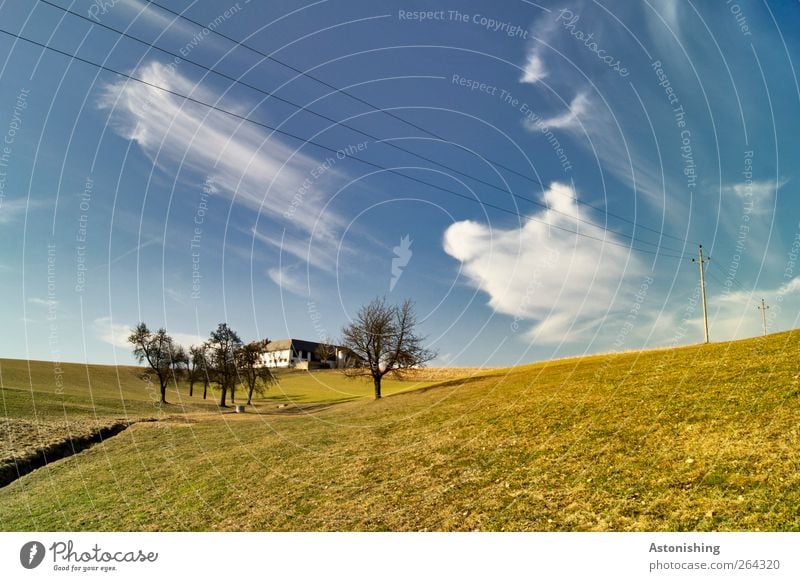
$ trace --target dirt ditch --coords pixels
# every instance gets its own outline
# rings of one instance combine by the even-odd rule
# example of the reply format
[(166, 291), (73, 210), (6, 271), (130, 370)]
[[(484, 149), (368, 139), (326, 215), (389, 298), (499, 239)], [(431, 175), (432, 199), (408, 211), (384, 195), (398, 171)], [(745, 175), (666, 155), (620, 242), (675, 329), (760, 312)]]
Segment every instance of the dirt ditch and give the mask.
[[(83, 430), (69, 430), (70, 437), (64, 439), (42, 438), (41, 423), (35, 427), (40, 439), (38, 443), (26, 437), (26, 446), (14, 445), (10, 432), (14, 431), (18, 437), (23, 433), (31, 431), (31, 426), (17, 424), (32, 424), (32, 422), (17, 421), (10, 425), (7, 423), (2, 431), (9, 431), (8, 438), (9, 447), (0, 458), (0, 487), (4, 487), (25, 475), (50, 463), (69, 457), (117, 435), (132, 425), (144, 421), (156, 421), (152, 419), (139, 419), (135, 420), (121, 420)], [(43, 433), (54, 434), (49, 429)]]

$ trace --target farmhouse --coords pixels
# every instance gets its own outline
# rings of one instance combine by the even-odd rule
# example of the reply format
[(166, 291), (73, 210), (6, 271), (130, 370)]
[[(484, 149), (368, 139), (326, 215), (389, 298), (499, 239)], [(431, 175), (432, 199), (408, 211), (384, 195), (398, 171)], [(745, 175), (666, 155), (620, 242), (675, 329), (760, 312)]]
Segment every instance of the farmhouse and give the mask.
[(346, 367), (347, 350), (331, 344), (327, 349), (321, 348), (324, 344), (316, 342), (296, 339), (283, 339), (270, 342), (263, 357), (263, 364), (269, 367), (305, 369), (314, 368), (329, 368)]

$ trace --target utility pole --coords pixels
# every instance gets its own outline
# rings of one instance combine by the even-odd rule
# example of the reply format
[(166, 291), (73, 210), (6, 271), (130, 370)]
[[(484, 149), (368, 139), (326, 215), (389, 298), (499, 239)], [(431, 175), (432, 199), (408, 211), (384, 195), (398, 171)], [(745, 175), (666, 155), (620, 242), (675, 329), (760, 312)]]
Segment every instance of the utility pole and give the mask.
[(766, 299), (762, 298), (761, 303), (762, 303), (760, 307), (756, 307), (762, 312), (763, 326), (764, 336), (768, 335), (767, 334), (767, 329), (766, 310), (771, 308), (765, 304), (765, 300)]
[(710, 258), (704, 260), (703, 256), (702, 243), (699, 246), (699, 259), (692, 259), (693, 262), (698, 262), (700, 269), (700, 281), (702, 302), (704, 326), (704, 342), (709, 344), (708, 318), (707, 315), (707, 309), (704, 274), (704, 266), (706, 262), (710, 261)]

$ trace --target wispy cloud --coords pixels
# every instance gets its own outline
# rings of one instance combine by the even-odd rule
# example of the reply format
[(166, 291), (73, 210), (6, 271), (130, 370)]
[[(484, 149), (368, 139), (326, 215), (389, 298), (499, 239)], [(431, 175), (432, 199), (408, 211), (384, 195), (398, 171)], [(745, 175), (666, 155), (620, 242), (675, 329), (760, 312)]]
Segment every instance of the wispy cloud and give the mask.
[(186, 296), (182, 293), (175, 289), (170, 287), (164, 287), (164, 295), (171, 300), (180, 304), (186, 305)]
[[(156, 7), (144, 0), (124, 0), (126, 1), (114, 3), (113, 10), (119, 9), (125, 12), (124, 17), (127, 20), (135, 19), (160, 31), (167, 31), (171, 34), (183, 38), (190, 38), (192, 34), (199, 32), (199, 28), (178, 17)], [(217, 42), (215, 35), (203, 35), (204, 42)]]
[(754, 180), (733, 184), (728, 186), (723, 189), (724, 193), (732, 194), (745, 201), (752, 201), (753, 205), (753, 211), (759, 213), (764, 213), (769, 212), (777, 194), (778, 190), (786, 184), (788, 180)]
[(0, 199), (0, 224), (3, 225), (14, 223), (23, 218), (26, 213), (43, 207), (47, 204), (44, 201), (25, 198), (15, 198), (11, 199), (7, 197)]
[(64, 308), (62, 301), (55, 299), (47, 299), (36, 297), (27, 297), (26, 302), (36, 308), (33, 310), (46, 309), (50, 313), (57, 313), (60, 318), (72, 318), (72, 314), (68, 309)]
[(296, 268), (292, 267), (283, 267), (279, 268), (275, 267), (268, 270), (268, 275), (271, 280), (282, 289), (299, 296), (308, 297), (309, 294), (307, 285), (296, 275)]
[[(767, 329), (769, 333), (792, 329), (797, 326), (800, 312), (800, 277), (796, 277), (777, 287), (763, 287), (750, 290), (735, 290), (728, 292), (715, 292), (712, 285), (708, 301), (709, 333), (712, 341), (734, 340), (757, 336), (763, 334), (763, 319), (759, 308), (763, 297), (767, 306)], [(674, 301), (657, 317), (637, 330), (637, 338), (649, 333), (649, 343), (654, 346), (676, 344), (672, 339), (679, 337), (678, 343), (699, 342), (703, 339), (703, 319), (699, 299), (699, 284), (694, 293), (694, 306), (688, 316), (687, 304)]]
[(661, 46), (672, 46), (676, 38), (680, 39), (682, 35), (681, 26), (681, 10), (682, 8), (680, 0), (662, 0), (661, 2), (655, 3), (647, 3), (643, 5), (643, 12), (646, 24), (650, 32), (652, 39)]
[[(569, 96), (569, 105), (559, 104), (561, 110), (547, 118), (543, 113), (538, 123), (523, 118), (524, 125), (534, 133), (544, 128), (565, 133), (574, 140), (574, 145), (598, 160), (602, 170), (644, 196), (646, 202), (663, 212), (664, 192), (687, 188), (683, 174), (664, 170), (679, 166), (670, 164), (672, 160), (661, 160), (660, 142), (653, 140), (650, 122), (655, 124), (654, 130), (659, 131), (661, 119), (648, 119), (652, 103), (663, 103), (663, 95), (647, 87), (642, 89), (645, 93), (641, 104), (635, 87), (633, 92), (627, 82), (605, 82), (602, 77), (592, 74), (595, 68), (608, 66), (587, 44), (579, 40), (552, 13), (541, 15), (531, 27), (540, 42), (529, 47), (526, 56), (527, 61), (519, 81), (538, 87), (543, 78), (548, 90), (536, 94), (545, 107), (553, 94)], [(569, 10), (581, 18), (582, 32), (602, 41), (600, 48), (617, 58), (622, 69), (632, 66), (637, 57), (627, 55), (619, 45), (607, 18), (594, 18), (597, 9), (589, 2), (577, 0)], [(688, 215), (688, 204), (675, 200), (670, 206), (669, 219), (675, 221), (670, 227), (685, 225)], [(674, 16), (677, 9), (671, 1), (665, 9)], [(675, 150), (671, 149), (666, 154), (673, 155)]]
[[(616, 116), (609, 102), (600, 95), (581, 90), (571, 100), (565, 111), (544, 119), (533, 120), (528, 117), (523, 119), (523, 126), (532, 133), (541, 133), (545, 128), (566, 133), (574, 139), (575, 144), (600, 161), (603, 169), (644, 196), (650, 203), (660, 209), (663, 204), (665, 187), (670, 186), (669, 176), (665, 173), (662, 161), (655, 156), (651, 144), (644, 143), (637, 134), (620, 125), (622, 120)], [(685, 223), (687, 206), (683, 202), (672, 200), (669, 215), (678, 224)], [(633, 108), (630, 116), (635, 117), (637, 113)], [(674, 182), (676, 190), (679, 182)], [(638, 106), (631, 103), (632, 108)]]
[[(135, 142), (163, 171), (173, 174), (188, 172), (211, 180), (221, 195), (227, 195), (237, 203), (261, 214), (261, 231), (281, 232), (285, 227), (302, 235), (312, 233), (323, 244), (335, 242), (337, 230), (345, 223), (339, 213), (330, 208), (319, 211), (324, 205), (328, 181), (339, 177), (334, 168), (320, 169), (320, 163), (278, 140), (267, 130), (140, 83), (119, 81), (106, 85), (99, 102), (100, 107), (112, 111), (112, 125), (119, 134)], [(248, 103), (220, 103), (218, 96), (205, 86), (198, 85), (176, 71), (158, 62), (152, 62), (139, 68), (135, 74), (149, 83), (207, 102), (214, 103), (243, 115), (253, 115)], [(272, 235), (262, 240), (275, 242), (276, 236)]]
[(672, 31), (678, 34), (679, 30), (679, 11), (681, 7), (679, 0), (664, 0), (656, 5), (660, 8), (662, 16)]
[(115, 264), (136, 253), (140, 252), (146, 248), (157, 244), (162, 246), (163, 242), (160, 238), (150, 238), (144, 241), (140, 244), (134, 246), (111, 259), (109, 263), (102, 263), (97, 265), (93, 270), (99, 270)]
[[(128, 342), (128, 338), (134, 329), (130, 326), (122, 323), (113, 323), (111, 317), (106, 316), (95, 319), (93, 323), (94, 332), (99, 339), (104, 342), (119, 348), (130, 349), (132, 345)], [(169, 335), (179, 344), (187, 348), (194, 345), (200, 345), (207, 339), (203, 337), (192, 333), (171, 332), (168, 328)]]
[(540, 49), (534, 48), (529, 52), (525, 66), (523, 67), (523, 71), (520, 77), (520, 82), (530, 84), (534, 84), (540, 81), (548, 75), (547, 70), (540, 54)]
[(532, 132), (541, 131), (542, 126), (552, 129), (577, 129), (580, 125), (589, 108), (590, 102), (588, 96), (584, 93), (579, 93), (572, 99), (566, 112), (543, 120), (538, 123), (526, 118), (524, 122), (525, 128)]
[(526, 61), (522, 68), (523, 70), (519, 79), (521, 83), (530, 84), (537, 84), (550, 75), (545, 62), (545, 53), (548, 49), (548, 44), (552, 40), (554, 33), (558, 26), (556, 20), (550, 13), (535, 21), (531, 28), (530, 35), (533, 41), (528, 48), (526, 56)]
[[(716, 340), (738, 339), (755, 336), (763, 333), (763, 320), (759, 308), (763, 298), (767, 306), (767, 332), (774, 332), (794, 328), (797, 324), (800, 308), (800, 277), (795, 277), (786, 283), (777, 287), (763, 287), (750, 290), (742, 290), (716, 295), (710, 305), (710, 332)], [(696, 323), (700, 324), (699, 316)]]
[(34, 305), (46, 307), (58, 305), (60, 301), (53, 299), (43, 299), (35, 297), (28, 297), (27, 302)]
[(323, 242), (319, 241), (310, 243), (308, 239), (304, 240), (287, 233), (275, 236), (261, 233), (255, 227), (250, 231), (257, 240), (277, 250), (282, 254), (287, 254), (292, 257), (327, 272), (335, 271), (336, 249), (336, 244), (332, 244), (328, 241)]

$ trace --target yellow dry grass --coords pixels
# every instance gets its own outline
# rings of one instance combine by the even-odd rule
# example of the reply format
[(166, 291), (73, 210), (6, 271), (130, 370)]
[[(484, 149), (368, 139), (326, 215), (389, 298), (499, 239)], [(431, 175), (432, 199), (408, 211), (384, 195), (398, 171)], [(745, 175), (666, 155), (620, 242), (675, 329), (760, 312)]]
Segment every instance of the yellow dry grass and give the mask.
[(137, 425), (97, 447), (33, 473), (0, 490), (0, 525), (7, 530), (585, 530), (800, 530), (800, 362), (800, 331), (744, 341), (546, 362), (505, 370), (499, 369), (374, 401), (365, 398), (280, 414), (269, 404), (243, 415), (198, 412), (193, 423), (159, 422)]

